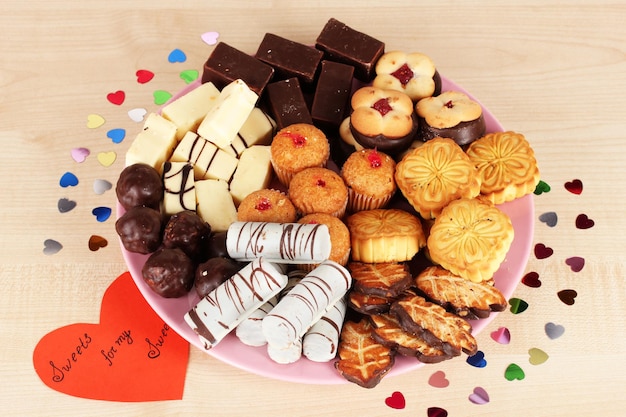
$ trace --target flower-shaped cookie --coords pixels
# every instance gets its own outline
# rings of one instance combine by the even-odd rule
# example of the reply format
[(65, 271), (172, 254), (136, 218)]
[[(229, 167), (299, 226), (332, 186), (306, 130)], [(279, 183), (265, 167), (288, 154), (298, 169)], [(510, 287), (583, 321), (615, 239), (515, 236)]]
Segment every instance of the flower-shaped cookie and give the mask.
[(498, 204), (513, 200), (533, 192), (539, 182), (540, 176), (533, 150), (523, 135), (515, 132), (508, 131), (488, 134), (472, 143), (467, 150), (467, 154), (476, 167), (481, 178), (481, 193), (493, 203)]
[(390, 51), (381, 56), (376, 65), (376, 76), (373, 82), (373, 86), (379, 88), (396, 90), (406, 93), (413, 101), (417, 101), (423, 98), (439, 94), (441, 87), (441, 78), (437, 71), (431, 58), (424, 54), (416, 52), (412, 53), (407, 53), (400, 51)]
[(510, 219), (506, 214), (490, 203), (479, 198), (469, 199), (464, 198), (452, 202), (442, 210), (431, 228), (427, 243), (429, 254), (433, 262), (440, 265), (452, 273), (475, 282), (481, 282), (490, 280), (505, 258), (514, 237), (514, 230)]
[(453, 140), (446, 138), (435, 138), (407, 152), (396, 168), (395, 177), (398, 187), (409, 202), (423, 218), (429, 219), (438, 217), (442, 209), (452, 201), (461, 198), (474, 198), (480, 193), (480, 182), (477, 171), (467, 155)]

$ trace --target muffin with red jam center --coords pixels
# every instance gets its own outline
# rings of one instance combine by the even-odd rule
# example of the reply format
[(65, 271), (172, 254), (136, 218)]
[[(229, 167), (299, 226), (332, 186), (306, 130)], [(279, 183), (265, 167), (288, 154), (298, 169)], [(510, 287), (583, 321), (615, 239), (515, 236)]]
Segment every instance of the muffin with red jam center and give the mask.
[(341, 174), (348, 188), (348, 211), (353, 212), (381, 208), (387, 204), (396, 190), (396, 185), (394, 177), (396, 162), (388, 155), (375, 149), (362, 149), (351, 154), (343, 165)]
[(237, 210), (237, 220), (247, 222), (266, 222), (289, 223), (295, 222), (297, 219), (296, 209), (288, 197), (283, 193), (277, 190), (271, 189), (262, 189), (251, 193), (242, 200)]
[(295, 175), (290, 183), (288, 193), (289, 197), (299, 213), (304, 216), (313, 213), (326, 213), (340, 218), (345, 214), (348, 198), (348, 190), (342, 178), (335, 172), (326, 168), (316, 167), (318, 168), (308, 168), (299, 172)]
[[(336, 262), (344, 266), (347, 265), (351, 248), (350, 235), (348, 228), (342, 220), (329, 214), (323, 213), (313, 213), (303, 217), (297, 222), (303, 224), (323, 224), (328, 227), (331, 241), (331, 251), (328, 259)], [(318, 264), (308, 264), (304, 265), (298, 265), (299, 268), (309, 271), (315, 268)]]

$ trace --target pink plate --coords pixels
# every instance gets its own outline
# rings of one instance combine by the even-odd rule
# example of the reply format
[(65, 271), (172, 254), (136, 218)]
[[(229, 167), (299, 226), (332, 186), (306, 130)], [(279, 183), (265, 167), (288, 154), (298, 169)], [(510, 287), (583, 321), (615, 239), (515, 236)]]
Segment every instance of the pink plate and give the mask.
[[(252, 347), (242, 344), (232, 332), (216, 346), (207, 351), (203, 347), (194, 331), (186, 324), (183, 317), (199, 300), (194, 290), (186, 296), (176, 299), (162, 298), (151, 290), (142, 279), (141, 270), (147, 256), (128, 252), (122, 246), (122, 252), (131, 274), (137, 286), (147, 301), (161, 318), (172, 328), (193, 345), (223, 362), (258, 375), (293, 382), (313, 384), (338, 384), (348, 382), (335, 370), (333, 361), (326, 363), (316, 363), (303, 357), (295, 363), (287, 365), (276, 364), (267, 355), (265, 347)], [(494, 277), (496, 287), (509, 299), (522, 277), (529, 257), (534, 227), (534, 203), (532, 194), (499, 206), (512, 220), (515, 236), (506, 258)], [(424, 365), (415, 359), (398, 355), (394, 365), (387, 377), (402, 374), (416, 369)], [(503, 127), (491, 113), (483, 106), (484, 115), (488, 132), (502, 131)], [(478, 333), (498, 316), (492, 313), (489, 318), (472, 322), (474, 335)], [(464, 92), (474, 99), (471, 95), (462, 88), (446, 78), (442, 77), (443, 91), (454, 90)], [(172, 100), (183, 95), (199, 85), (196, 81), (177, 94)], [(124, 212), (118, 203), (118, 217)]]

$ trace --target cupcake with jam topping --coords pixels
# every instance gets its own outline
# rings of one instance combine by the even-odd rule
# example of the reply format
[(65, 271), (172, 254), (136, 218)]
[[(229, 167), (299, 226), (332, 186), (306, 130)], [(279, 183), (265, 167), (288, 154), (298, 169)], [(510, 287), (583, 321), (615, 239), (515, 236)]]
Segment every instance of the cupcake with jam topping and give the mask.
[[(342, 220), (329, 214), (321, 213), (312, 213), (301, 218), (297, 223), (306, 224), (323, 224), (328, 227), (331, 241), (331, 251), (328, 259), (337, 262), (343, 266), (347, 265), (350, 253), (351, 244), (350, 239), (350, 234), (348, 228)], [(299, 265), (300, 268), (310, 271), (315, 268), (318, 264), (309, 264), (305, 265)]]
[(287, 196), (283, 193), (277, 190), (271, 189), (262, 189), (251, 193), (242, 200), (237, 210), (237, 220), (247, 222), (264, 222), (291, 223), (297, 221), (297, 215), (295, 207)]
[(341, 175), (348, 188), (348, 211), (352, 212), (382, 208), (389, 202), (396, 190), (396, 185), (394, 177), (396, 162), (388, 155), (375, 149), (362, 149), (351, 154), (343, 165)]
[(341, 218), (345, 213), (348, 200), (348, 189), (340, 175), (330, 169), (319, 167), (305, 169), (295, 174), (289, 185), (288, 195), (298, 212), (303, 216), (312, 213), (326, 213)]

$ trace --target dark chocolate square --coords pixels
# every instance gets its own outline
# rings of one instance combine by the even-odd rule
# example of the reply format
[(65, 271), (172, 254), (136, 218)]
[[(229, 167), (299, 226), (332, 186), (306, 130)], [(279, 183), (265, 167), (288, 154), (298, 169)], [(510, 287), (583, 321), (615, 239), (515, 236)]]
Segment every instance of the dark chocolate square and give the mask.
[(351, 95), (354, 71), (354, 67), (349, 65), (344, 64), (331, 61), (323, 60), (321, 64), (321, 68), (313, 100), (311, 111), (311, 115), (315, 123), (324, 129), (329, 129), (338, 128), (341, 123), (346, 116), (348, 105)]
[(287, 39), (271, 33), (266, 33), (255, 55), (255, 57), (269, 65), (275, 69), (275, 73), (274, 80), (280, 80), (294, 77), (298, 78), (300, 82), (305, 84), (314, 82), (319, 64), (323, 55), (323, 52), (315, 48), (293, 41)]
[(275, 82), (268, 84), (266, 90), (266, 95), (271, 113), (277, 124), (278, 129), (281, 129), (292, 124), (299, 123), (305, 123), (312, 124), (313, 122), (305, 100), (302, 91), (298, 78), (294, 77), (288, 79)]

